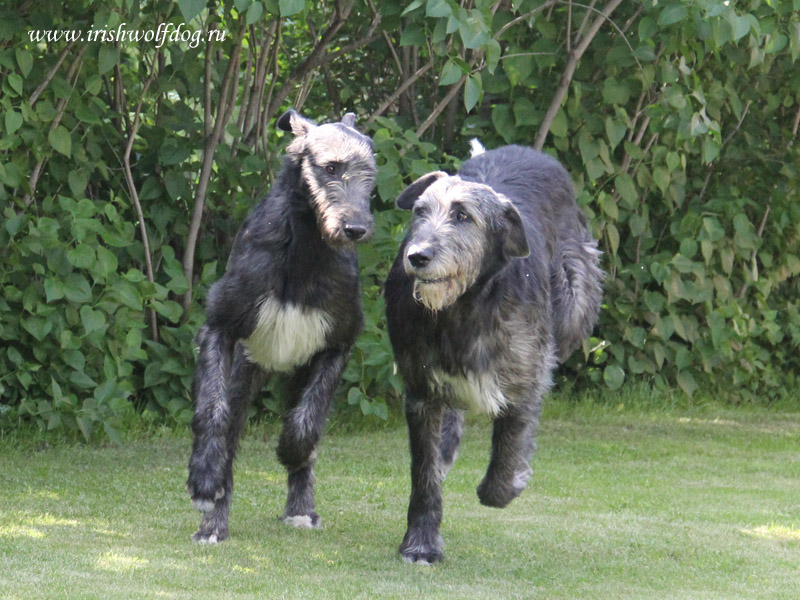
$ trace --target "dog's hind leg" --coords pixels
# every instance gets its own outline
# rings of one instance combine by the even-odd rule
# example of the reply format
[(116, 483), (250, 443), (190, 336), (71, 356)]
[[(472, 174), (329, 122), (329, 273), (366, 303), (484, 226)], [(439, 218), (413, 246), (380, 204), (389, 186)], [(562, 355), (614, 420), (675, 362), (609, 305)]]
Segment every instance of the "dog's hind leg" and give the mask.
[(464, 415), (464, 411), (447, 408), (444, 413), (442, 423), (442, 430), (440, 447), (441, 461), (441, 467), (443, 475), (447, 474), (454, 463), (457, 457), (463, 431)]
[(230, 407), (228, 399), (228, 386), (233, 342), (230, 336), (223, 331), (204, 326), (199, 333), (199, 350), (193, 390), (196, 404), (192, 425), (194, 436), (193, 449), (189, 464), (189, 473), (187, 489), (195, 507), (204, 512), (212, 510), (215, 502), (224, 496), (224, 473), (228, 455), (227, 437), (230, 424)]
[(288, 495), (285, 510), (281, 519), (287, 524), (301, 528), (312, 528), (320, 526), (320, 519), (315, 511), (314, 490), (314, 465), (316, 457), (316, 449), (329, 413), (333, 396), (349, 357), (349, 350), (326, 350), (316, 355), (308, 365), (298, 370), (289, 382), (290, 407), (284, 420), (284, 425), (277, 448), (278, 459), (288, 470)]
[(398, 551), (406, 562), (428, 564), (440, 561), (443, 557), (443, 542), (439, 532), (442, 516), (442, 497), (441, 486), (444, 475), (441, 456), (443, 413), (442, 403), (419, 400), (406, 394), (405, 412), (408, 425), (411, 460), (411, 492), (407, 520), (407, 530)]
[(266, 381), (266, 375), (262, 369), (247, 359), (241, 344), (236, 344), (228, 394), (230, 414), (226, 440), (226, 458), (223, 470), (224, 478), (223, 486), (224, 494), (214, 502), (214, 508), (205, 512), (201, 526), (193, 536), (193, 540), (203, 543), (213, 543), (222, 541), (228, 538), (228, 517), (232, 500), (233, 488), (233, 465), (240, 435), (246, 421), (248, 408), (253, 398)]
[(533, 408), (528, 406), (522, 407), (510, 406), (505, 413), (494, 420), (490, 463), (485, 476), (476, 490), (482, 504), (493, 507), (503, 508), (522, 493), (533, 471), (528, 462), (535, 448), (535, 436), (539, 415), (539, 402), (533, 404)]

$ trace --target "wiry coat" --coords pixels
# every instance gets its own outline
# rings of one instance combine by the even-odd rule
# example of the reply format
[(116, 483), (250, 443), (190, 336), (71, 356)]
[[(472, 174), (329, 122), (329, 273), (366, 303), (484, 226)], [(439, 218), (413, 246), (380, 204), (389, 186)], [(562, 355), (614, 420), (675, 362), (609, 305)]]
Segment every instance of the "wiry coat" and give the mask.
[(412, 223), (386, 282), (387, 322), (398, 368), (404, 379), (412, 461), (412, 489), (407, 532), (400, 550), (406, 560), (420, 562), (441, 560), (441, 480), (454, 459), (461, 433), (463, 418), (459, 409), (474, 407), (495, 419), (490, 466), (477, 492), (483, 504), (502, 507), (522, 492), (532, 471), (528, 463), (541, 408), (541, 397), (551, 385), (551, 374), (558, 361), (566, 358), (592, 330), (600, 307), (602, 274), (597, 265), (598, 253), (584, 217), (576, 205), (569, 176), (557, 160), (528, 148), (509, 146), (473, 156), (452, 178), (443, 173), (428, 174), (410, 186), (397, 200), (400, 208), (414, 208)]
[(198, 334), (199, 351), (193, 390), (196, 406), (193, 422), (194, 441), (187, 485), (193, 504), (205, 514), (194, 540), (214, 543), (228, 537), (228, 517), (233, 487), (233, 460), (249, 403), (272, 372), (288, 373), (287, 412), (277, 454), (289, 473), (289, 493), (283, 519), (290, 524), (303, 527), (318, 526), (319, 516), (314, 512), (313, 471), (316, 450), (335, 390), (363, 321), (361, 306), (355, 241), (369, 239), (373, 226), (368, 204), (375, 172), (371, 141), (353, 129), (353, 115), (346, 116), (342, 123), (317, 126), (291, 111), (279, 120), (279, 126), (295, 135), (282, 169), (268, 196), (246, 217), (237, 235), (224, 276), (210, 288), (206, 303), (206, 322)]

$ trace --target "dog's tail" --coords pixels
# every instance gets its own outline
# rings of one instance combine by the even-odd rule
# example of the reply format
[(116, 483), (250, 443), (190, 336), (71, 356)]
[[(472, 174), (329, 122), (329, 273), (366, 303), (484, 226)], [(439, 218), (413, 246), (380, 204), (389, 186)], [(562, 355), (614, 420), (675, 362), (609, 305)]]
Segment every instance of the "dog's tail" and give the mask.
[(602, 300), (602, 283), (605, 276), (599, 266), (600, 251), (597, 247), (597, 242), (586, 232), (584, 239), (568, 239), (562, 243), (560, 264), (555, 269), (551, 276), (551, 288), (555, 327), (555, 338), (557, 345), (559, 362), (563, 362), (591, 333), (596, 323)]
[(470, 139), (470, 156), (475, 157), (480, 155), (486, 152), (485, 148), (477, 138)]

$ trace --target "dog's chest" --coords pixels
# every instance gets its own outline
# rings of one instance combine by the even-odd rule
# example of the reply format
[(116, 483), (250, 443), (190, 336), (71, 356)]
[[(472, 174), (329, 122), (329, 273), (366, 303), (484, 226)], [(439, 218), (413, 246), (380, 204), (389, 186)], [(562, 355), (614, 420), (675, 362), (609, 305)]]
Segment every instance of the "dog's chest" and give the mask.
[(432, 382), (434, 386), (447, 388), (459, 407), (468, 407), (493, 417), (497, 416), (506, 406), (508, 401), (494, 373), (486, 372), (479, 374), (470, 371), (465, 375), (452, 375), (436, 369), (432, 373)]
[(326, 339), (332, 327), (331, 317), (321, 309), (298, 306), (290, 303), (285, 304), (274, 298), (268, 297), (259, 304), (256, 326), (253, 332), (243, 343), (249, 359), (266, 370), (279, 372), (290, 371), (306, 362), (315, 354), (326, 346)]

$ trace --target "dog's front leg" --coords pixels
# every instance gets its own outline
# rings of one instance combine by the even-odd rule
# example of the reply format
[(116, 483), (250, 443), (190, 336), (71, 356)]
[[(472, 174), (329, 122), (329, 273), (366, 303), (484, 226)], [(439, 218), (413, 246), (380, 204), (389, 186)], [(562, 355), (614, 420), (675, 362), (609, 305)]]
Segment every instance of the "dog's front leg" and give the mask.
[(440, 402), (427, 402), (407, 394), (405, 404), (405, 411), (408, 427), (411, 458), (411, 492), (407, 519), (408, 527), (399, 551), (405, 561), (427, 564), (443, 560), (443, 543), (439, 532), (442, 516), (442, 502), (441, 485), (443, 477), (440, 446), (441, 442), (443, 407)]
[(286, 415), (277, 449), (278, 459), (288, 470), (288, 495), (285, 511), (282, 519), (285, 523), (302, 528), (319, 527), (320, 519), (314, 510), (314, 464), (316, 457), (316, 447), (325, 425), (335, 391), (348, 360), (350, 350), (328, 349), (317, 354), (306, 367), (301, 368), (289, 382), (290, 408)]
[(535, 447), (535, 433), (539, 418), (540, 400), (538, 399), (529, 405), (517, 406), (510, 406), (506, 413), (496, 418), (493, 425), (492, 448), (490, 463), (485, 476), (477, 489), (477, 494), (482, 504), (502, 509), (523, 492), (532, 473), (529, 461)]

